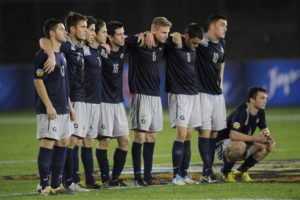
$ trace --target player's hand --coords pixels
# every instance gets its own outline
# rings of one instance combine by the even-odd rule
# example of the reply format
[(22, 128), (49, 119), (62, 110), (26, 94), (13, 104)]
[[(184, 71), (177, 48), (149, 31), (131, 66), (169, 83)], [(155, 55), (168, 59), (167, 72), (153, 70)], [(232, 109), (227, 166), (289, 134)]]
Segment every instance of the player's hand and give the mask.
[(259, 143), (266, 144), (270, 143), (270, 141), (271, 137), (263, 134), (257, 136), (253, 136), (255, 137), (255, 141)]
[(103, 47), (104, 49), (105, 47), (106, 53), (106, 54), (110, 54), (111, 49), (110, 46), (106, 43), (105, 44), (101, 44), (99, 45)]
[(55, 108), (51, 105), (52, 106), (48, 106), (46, 109), (48, 117), (50, 120), (55, 119), (57, 118), (57, 114)]
[(144, 43), (147, 47), (147, 48), (151, 49), (154, 45), (155, 44), (154, 39), (154, 37), (152, 33), (150, 32), (146, 32), (145, 34)]
[(139, 44), (139, 48), (140, 47), (144, 46), (144, 41), (145, 37), (144, 33), (140, 33), (138, 34), (138, 38), (137, 43)]
[(261, 134), (263, 134), (267, 136), (271, 135), (270, 134), (269, 130), (270, 129), (266, 128), (261, 130)]
[(177, 48), (182, 48), (182, 41), (181, 34), (179, 32), (175, 32), (173, 33), (172, 34), (172, 42), (175, 44)]
[(70, 112), (70, 121), (73, 122), (76, 120), (76, 114), (73, 108), (71, 107), (69, 108)]
[(44, 64), (44, 71), (48, 73), (49, 74), (54, 71), (54, 70), (56, 63), (55, 57), (54, 53), (50, 55)]

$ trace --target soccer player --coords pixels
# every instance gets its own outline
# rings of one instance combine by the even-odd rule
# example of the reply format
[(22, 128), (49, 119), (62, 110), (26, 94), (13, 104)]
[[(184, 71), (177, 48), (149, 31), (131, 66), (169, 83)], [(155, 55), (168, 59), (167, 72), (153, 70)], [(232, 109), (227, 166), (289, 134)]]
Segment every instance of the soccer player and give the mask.
[[(65, 54), (68, 67), (70, 86), (70, 98), (77, 116), (75, 120), (71, 129), (71, 134), (72, 134), (70, 138), (65, 166), (65, 171), (66, 187), (71, 190), (76, 191), (89, 191), (77, 185), (80, 183), (79, 170), (79, 165), (78, 152), (80, 141), (85, 137), (86, 129), (86, 108), (85, 97), (84, 74), (84, 66), (83, 49), (80, 43), (86, 39), (87, 27), (87, 21), (86, 17), (78, 13), (74, 12), (70, 12), (65, 19), (66, 28), (68, 32), (67, 41), (61, 45), (61, 51)], [(46, 51), (48, 55), (54, 54), (49, 43), (46, 39), (41, 39), (40, 42), (41, 47)]]
[(203, 167), (202, 176), (199, 182), (206, 182), (211, 183), (218, 182), (212, 168), (214, 159), (214, 155), (216, 143), (217, 131), (226, 128), (226, 114), (225, 101), (222, 92), (222, 88), (225, 54), (225, 40), (224, 40), (227, 29), (227, 21), (225, 17), (220, 15), (213, 15), (208, 18), (208, 31), (205, 35), (201, 43), (197, 48), (196, 65), (196, 69), (198, 70), (199, 80), (199, 91), (202, 125), (198, 130), (198, 147), (203, 163)]
[[(103, 83), (101, 109), (99, 127), (98, 143), (96, 153), (101, 174), (102, 183), (106, 186), (127, 186), (119, 177), (125, 165), (128, 148), (130, 140), (129, 135), (128, 123), (125, 110), (123, 103), (123, 65), (128, 48), (125, 42), (124, 27), (122, 23), (116, 21), (112, 21), (107, 24), (108, 42), (110, 49), (110, 54), (107, 54), (105, 49), (101, 49), (101, 56), (103, 64), (103, 69), (102, 74), (103, 78), (102, 85)], [(111, 180), (109, 174), (109, 166), (107, 156), (107, 151), (110, 140), (117, 137), (118, 145), (115, 150), (113, 160), (114, 160)], [(98, 30), (104, 29), (106, 30), (105, 24)]]
[[(160, 62), (164, 53), (164, 43), (165, 43), (172, 24), (169, 20), (164, 17), (155, 17), (151, 26), (151, 31), (155, 39), (155, 45), (150, 49), (143, 47), (139, 47), (137, 44), (137, 37), (134, 36), (126, 38), (126, 42), (131, 46), (129, 56), (129, 86), (132, 96), (130, 114), (130, 121), (131, 129), (134, 130), (134, 140), (132, 144), (132, 156), (134, 172), (134, 183), (136, 186), (157, 185), (161, 183), (152, 177), (152, 168), (154, 147), (158, 131), (161, 131), (163, 127), (162, 108), (160, 96)], [(141, 176), (141, 150), (143, 144), (144, 172), (144, 181)]]
[[(44, 22), (44, 34), (49, 40), (55, 56), (56, 64), (53, 72), (49, 74), (43, 70), (43, 66), (47, 58), (47, 54), (41, 49), (36, 53), (34, 63), (34, 83), (37, 94), (36, 99), (37, 129), (37, 137), (40, 141), (40, 148), (38, 158), (38, 166), (40, 178), (40, 182), (37, 189), (43, 195), (48, 195), (60, 193), (64, 190), (61, 180), (65, 161), (65, 154), (67, 150), (68, 139), (70, 135), (69, 127), (70, 121), (74, 121), (75, 117), (75, 113), (72, 107), (68, 92), (67, 67), (64, 55), (60, 50), (61, 43), (66, 42), (66, 32), (63, 23), (59, 20), (51, 18)], [(51, 181), (51, 188), (49, 185), (48, 178), (50, 171), (50, 167), (52, 168)]]
[[(252, 180), (247, 171), (258, 162), (265, 158), (275, 147), (275, 143), (271, 137), (266, 123), (265, 114), (265, 109), (267, 101), (267, 93), (265, 89), (260, 87), (251, 87), (248, 91), (248, 102), (240, 105), (227, 117), (227, 128), (222, 130), (218, 133), (216, 155), (221, 161), (223, 159), (224, 165), (221, 171), (222, 178), (227, 182), (234, 182), (238, 181), (251, 182)], [(244, 160), (240, 167), (231, 172), (231, 170), (237, 160)], [(258, 126), (260, 130), (261, 135), (253, 135)]]
[(91, 16), (87, 16), (87, 30), (88, 30), (86, 35), (85, 46), (83, 46), (84, 60), (84, 72), (86, 99), (86, 128), (86, 132), (82, 141), (81, 153), (81, 157), (84, 168), (86, 181), (86, 189), (100, 189), (100, 185), (95, 182), (94, 173), (94, 168), (93, 153), (92, 149), (94, 141), (98, 134), (98, 127), (100, 111), (101, 96), (102, 84), (102, 66), (99, 48), (99, 43), (96, 38), (95, 27), (97, 20)]
[(198, 79), (195, 66), (196, 54), (196, 48), (200, 43), (203, 36), (203, 31), (201, 25), (196, 23), (191, 23), (186, 28), (184, 36), (182, 38), (182, 48), (178, 48), (172, 41), (172, 37), (169, 37), (166, 43), (166, 82), (165, 89), (168, 94), (169, 109), (172, 128), (176, 128), (176, 137), (172, 148), (173, 174), (173, 179), (172, 183), (178, 185), (192, 184), (197, 183), (187, 176), (187, 172), (189, 165), (191, 155), (190, 146), (190, 142), (193, 129), (201, 125), (200, 107), (199, 103), (198, 86)]

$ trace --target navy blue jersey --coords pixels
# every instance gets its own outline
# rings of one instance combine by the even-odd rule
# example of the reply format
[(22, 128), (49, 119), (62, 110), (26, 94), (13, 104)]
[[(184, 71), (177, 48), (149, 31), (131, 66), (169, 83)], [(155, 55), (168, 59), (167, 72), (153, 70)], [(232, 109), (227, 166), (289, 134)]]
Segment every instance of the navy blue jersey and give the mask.
[(193, 95), (198, 93), (198, 76), (196, 72), (195, 66), (196, 54), (196, 50), (194, 49), (192, 50), (185, 45), (185, 40), (186, 39), (182, 38), (183, 42), (183, 48), (178, 48), (174, 45), (172, 41), (172, 37), (169, 37), (166, 43), (166, 78), (165, 91), (170, 93), (177, 94), (184, 94)]
[(256, 115), (251, 114), (250, 108), (249, 108), (248, 104), (240, 104), (227, 118), (227, 128), (219, 132), (217, 140), (218, 141), (228, 138), (229, 138), (230, 130), (234, 130), (241, 133), (252, 136), (258, 126), (261, 130), (267, 128), (265, 117), (265, 111), (261, 109), (258, 111)]
[(101, 52), (101, 56), (103, 64), (103, 73), (102, 71), (103, 80), (102, 85), (103, 83), (102, 96), (102, 102), (111, 103), (119, 103), (123, 102), (123, 65), (125, 57), (125, 55), (127, 52), (127, 46), (126, 44), (122, 47), (120, 47), (118, 51), (113, 51), (112, 49), (109, 55), (107, 55), (105, 49), (102, 48)]
[(85, 78), (84, 76), (85, 84), (85, 88), (86, 102), (88, 103), (92, 103), (97, 104), (101, 103), (102, 78), (102, 65), (99, 48), (96, 48), (92, 46), (83, 46), (84, 58), (84, 72)]
[[(44, 64), (48, 57), (46, 53), (42, 50), (40, 50), (35, 54), (34, 63), (34, 79), (42, 79), (44, 83), (48, 96), (53, 106), (58, 114), (64, 114), (69, 113), (68, 100), (69, 95), (68, 94), (68, 77), (67, 66), (65, 58), (63, 52), (54, 52), (55, 54), (56, 64), (53, 72), (49, 74), (43, 70)], [(36, 114), (47, 114), (45, 106), (36, 91)]]
[(221, 82), (220, 71), (221, 67), (221, 63), (224, 63), (225, 57), (225, 40), (221, 39), (217, 42), (213, 41), (205, 33), (205, 35), (201, 43), (197, 49), (196, 68), (198, 72), (199, 78), (199, 92), (204, 93), (215, 95), (223, 94), (220, 86)]
[(129, 55), (129, 85), (130, 93), (133, 94), (133, 93), (149, 95), (154, 96), (160, 96), (160, 83), (161, 79), (160, 74), (160, 62), (162, 59), (164, 52), (164, 44), (160, 43), (150, 49), (146, 47), (138, 47), (137, 40), (137, 36), (130, 36), (126, 38), (126, 42), (130, 48)]
[(83, 102), (85, 101), (85, 96), (84, 75), (84, 64), (83, 49), (81, 45), (75, 44), (67, 35), (67, 42), (62, 44), (60, 49), (65, 55), (67, 62), (68, 69), (69, 73), (70, 85), (70, 98), (72, 102), (80, 101)]

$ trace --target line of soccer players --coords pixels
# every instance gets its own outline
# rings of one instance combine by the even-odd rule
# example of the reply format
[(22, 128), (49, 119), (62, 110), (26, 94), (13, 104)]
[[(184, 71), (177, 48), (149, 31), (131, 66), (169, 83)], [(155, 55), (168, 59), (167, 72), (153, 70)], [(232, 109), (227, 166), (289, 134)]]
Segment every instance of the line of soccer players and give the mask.
[[(157, 133), (163, 129), (163, 117), (160, 95), (160, 63), (164, 57), (166, 61), (166, 84), (165, 89), (168, 94), (171, 126), (176, 129), (176, 136), (172, 149), (172, 160), (174, 172), (172, 183), (177, 185), (192, 184), (197, 183), (189, 177), (187, 173), (191, 156), (190, 143), (193, 129), (197, 129), (199, 133), (199, 150), (203, 163), (201, 182), (213, 183), (218, 181), (212, 169), (216, 144), (217, 132), (226, 128), (226, 111), (222, 88), (225, 54), (225, 34), (227, 30), (227, 21), (225, 17), (220, 15), (214, 15), (208, 18), (208, 32), (204, 34), (201, 26), (196, 23), (192, 23), (187, 26), (184, 34), (174, 33), (169, 36), (170, 29), (172, 25), (170, 21), (164, 17), (156, 17), (152, 22), (150, 31), (131, 36), (125, 37), (123, 24), (114, 20), (107, 24), (101, 20), (97, 20), (90, 16), (84, 16), (78, 13), (70, 12), (65, 20), (66, 31), (62, 21), (55, 19), (50, 19), (45, 22), (44, 29), (45, 38), (40, 39), (41, 48), (35, 56), (34, 69), (34, 82), (36, 89), (37, 137), (40, 141), (40, 149), (38, 159), (38, 164), (40, 179), (37, 190), (43, 195), (47, 195), (59, 193), (70, 193), (102, 188), (94, 179), (94, 165), (92, 149), (95, 137), (98, 141), (96, 155), (101, 174), (102, 186), (127, 186), (119, 177), (125, 165), (128, 148), (130, 142), (128, 124), (123, 103), (123, 66), (126, 54), (129, 54), (129, 75), (128, 82), (131, 95), (130, 122), (130, 127), (134, 132), (134, 139), (131, 150), (134, 174), (134, 186), (158, 185), (162, 184), (152, 176), (153, 154)], [(114, 153), (112, 173), (110, 178), (107, 151), (109, 143), (112, 138), (117, 138), (118, 144)], [(86, 180), (85, 184), (80, 179), (78, 150), (81, 144), (81, 158), (84, 168)], [(144, 178), (141, 174), (141, 166), (142, 146), (144, 163)], [(49, 185), (49, 177), (51, 173), (51, 185)]]

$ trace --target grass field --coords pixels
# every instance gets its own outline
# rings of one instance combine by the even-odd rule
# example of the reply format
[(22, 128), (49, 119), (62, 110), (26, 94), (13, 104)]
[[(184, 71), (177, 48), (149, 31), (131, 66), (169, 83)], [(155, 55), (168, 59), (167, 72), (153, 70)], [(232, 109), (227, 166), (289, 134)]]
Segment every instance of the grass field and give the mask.
[[(1, 149), (0, 154), (0, 199), (40, 199), (45, 198), (34, 193), (38, 180), (33, 178), (20, 180), (7, 180), (12, 177), (27, 175), (37, 175), (37, 165), (36, 161), (39, 147), (39, 142), (35, 140), (36, 134), (35, 114), (30, 110), (25, 112), (4, 112), (0, 113), (0, 145)], [(49, 199), (215, 199), (246, 198), (255, 199), (259, 198), (282, 199), (300, 199), (300, 183), (253, 183), (249, 184), (241, 183), (230, 184), (220, 183), (222, 184), (209, 185), (205, 184), (182, 186), (171, 186), (140, 188), (121, 189), (94, 191), (87, 193), (79, 193), (69, 196), (63, 195), (55, 197), (46, 197)], [(271, 108), (267, 109), (267, 122), (272, 136), (276, 142), (276, 147), (274, 151), (266, 160), (300, 160), (300, 150), (299, 146), (300, 138), (299, 130), (300, 126), (300, 107), (293, 107), (291, 108)], [(170, 128), (170, 124), (168, 112), (164, 112), (164, 131), (159, 133), (155, 149), (154, 164), (156, 167), (161, 166), (167, 166), (171, 167), (171, 151), (172, 145), (175, 135), (175, 131)], [(192, 145), (192, 153), (191, 164), (201, 164), (201, 160), (199, 154), (197, 144), (197, 135), (195, 131), (193, 136)], [(111, 143), (109, 151), (109, 156), (111, 159), (117, 142), (114, 139)], [(131, 149), (129, 151), (126, 163), (126, 168), (131, 168)], [(98, 171), (97, 163), (95, 159), (95, 170)], [(216, 163), (221, 163), (217, 159)], [(83, 168), (81, 164), (81, 174)], [(131, 180), (127, 183), (132, 184)], [(109, 163), (112, 164), (112, 158)], [(132, 139), (132, 133), (130, 135)]]

